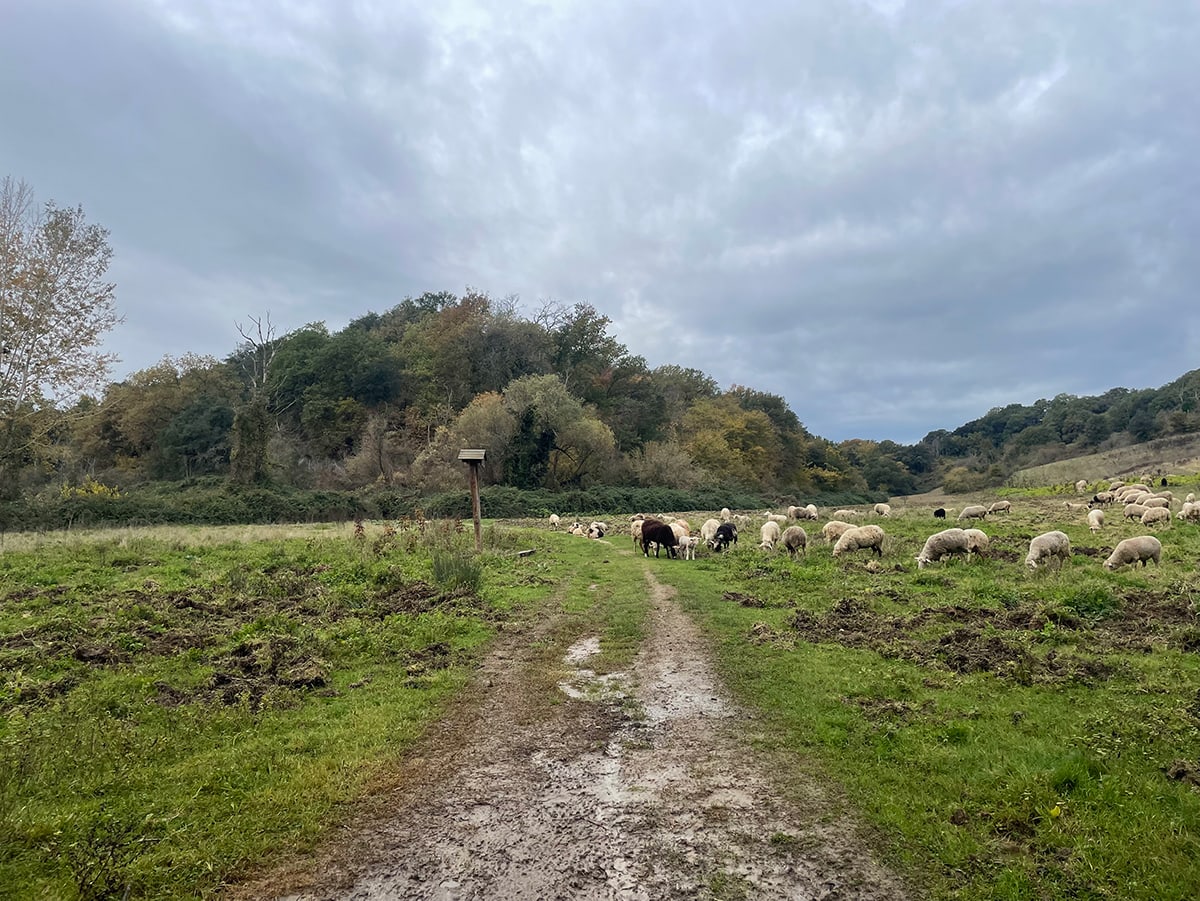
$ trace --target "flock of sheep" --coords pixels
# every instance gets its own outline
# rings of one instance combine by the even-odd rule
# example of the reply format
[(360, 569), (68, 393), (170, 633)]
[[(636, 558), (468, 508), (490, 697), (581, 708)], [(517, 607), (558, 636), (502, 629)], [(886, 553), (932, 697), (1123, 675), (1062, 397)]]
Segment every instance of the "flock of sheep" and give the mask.
[[(718, 552), (738, 542), (738, 529), (751, 526), (751, 515), (735, 514), (725, 507), (717, 517), (706, 519), (695, 536), (688, 521), (668, 513), (656, 517), (637, 514), (630, 521), (630, 536), (648, 558), (652, 546), (656, 557), (664, 547), (668, 556), (694, 560), (697, 547), (702, 544)], [(1089, 528), (1094, 534), (1105, 526), (1105, 505), (1121, 505), (1124, 517), (1147, 525), (1170, 524), (1173, 494), (1166, 490), (1156, 491), (1142, 483), (1128, 484), (1116, 480), (1085, 504), (1067, 503), (1068, 512), (1085, 511)], [(809, 535), (796, 521), (818, 521), (819, 509), (813, 504), (788, 507), (786, 515), (767, 511), (757, 516), (765, 520), (760, 527), (760, 549), (769, 550), (780, 547), (793, 556), (807, 553)], [(834, 559), (855, 551), (868, 550), (882, 558), (886, 533), (878, 524), (856, 525), (849, 521), (862, 515), (856, 510), (838, 509), (821, 529), (821, 537), (831, 545)], [(956, 555), (987, 554), (990, 538), (981, 529), (954, 527), (929, 535), (916, 559), (919, 569)], [(1151, 534), (1121, 540), (1103, 565), (1109, 570), (1131, 564), (1160, 563), (1162, 543)], [(1055, 529), (1032, 538), (1025, 561), (1030, 570), (1067, 560), (1071, 555), (1070, 539), (1064, 532)], [(1003, 499), (989, 505), (968, 505), (957, 515), (957, 521), (984, 520), (989, 515), (1011, 512), (1012, 502)], [(569, 531), (597, 539), (609, 531), (608, 524), (594, 520), (588, 527), (576, 520)], [(1200, 505), (1189, 492), (1176, 519), (1200, 523)], [(892, 517), (892, 508), (886, 503), (875, 504), (870, 514), (883, 518)], [(933, 514), (936, 519), (945, 519), (948, 511), (939, 507)], [(556, 529), (562, 521), (552, 513), (549, 524)], [(1076, 491), (1084, 493), (1087, 482), (1076, 483)]]

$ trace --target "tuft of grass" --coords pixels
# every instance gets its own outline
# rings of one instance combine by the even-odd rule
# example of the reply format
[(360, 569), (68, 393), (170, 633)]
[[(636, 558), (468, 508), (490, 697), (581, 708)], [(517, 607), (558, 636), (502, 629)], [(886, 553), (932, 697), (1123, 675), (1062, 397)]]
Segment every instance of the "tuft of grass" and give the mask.
[(447, 590), (466, 590), (477, 593), (483, 580), (483, 565), (478, 559), (459, 552), (433, 551), (432, 556), (433, 579), (437, 585)]

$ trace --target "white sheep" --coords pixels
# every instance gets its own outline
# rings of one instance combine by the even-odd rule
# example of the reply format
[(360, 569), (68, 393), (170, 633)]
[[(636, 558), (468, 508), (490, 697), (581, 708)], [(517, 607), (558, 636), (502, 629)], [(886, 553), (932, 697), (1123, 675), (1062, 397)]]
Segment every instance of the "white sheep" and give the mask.
[(732, 514), (729, 508), (725, 507), (720, 510), (721, 522), (727, 522), (731, 521)]
[(818, 507), (810, 502), (805, 508), (808, 513), (808, 518), (814, 521), (818, 519)]
[(1065, 560), (1069, 559), (1071, 552), (1069, 537), (1063, 532), (1056, 530), (1041, 534), (1031, 540), (1025, 563), (1031, 570), (1035, 570), (1040, 562), (1057, 559), (1059, 568)]
[(1160, 563), (1162, 548), (1161, 542), (1153, 536), (1141, 536), (1121, 540), (1104, 564), (1105, 569), (1112, 571), (1120, 566), (1140, 562), (1144, 569), (1148, 560), (1152, 560), (1157, 567)]
[(1182, 507), (1176, 518), (1182, 521), (1195, 521), (1200, 522), (1200, 504), (1193, 502), (1185, 502)]
[(1185, 502), (1189, 503), (1194, 502), (1196, 498), (1194, 493), (1189, 492), (1185, 498)]
[(783, 531), (781, 538), (781, 543), (788, 553), (793, 556), (799, 551), (806, 553), (808, 538), (807, 534), (803, 528), (793, 524)]
[(773, 548), (774, 544), (780, 540), (781, 536), (781, 530), (778, 523), (772, 520), (768, 520), (760, 529), (761, 541), (760, 547), (767, 549)]
[(583, 536), (587, 534), (581, 522), (576, 521), (570, 529), (570, 534), (578, 536)]
[(1142, 505), (1148, 508), (1169, 508), (1170, 502), (1168, 499), (1156, 496), (1152, 496), (1142, 501)]
[(1079, 512), (1088, 509), (1088, 505), (1085, 503), (1077, 503), (1067, 501), (1065, 505), (1068, 512)]
[(1088, 484), (1086, 479), (1079, 479), (1075, 484), (1075, 489), (1077, 494), (1082, 494), (1086, 493), (1087, 488)]
[(751, 517), (746, 514), (734, 514), (732, 518), (733, 523), (744, 526), (750, 523)]
[(872, 525), (853, 527), (841, 535), (833, 549), (833, 557), (839, 557), (845, 553), (858, 550), (871, 549), (878, 557), (882, 557), (882, 545), (886, 536), (882, 528)]
[(885, 503), (878, 503), (874, 505), (873, 512), (882, 517), (890, 517), (891, 513), (891, 508), (889, 504)]
[(642, 529), (644, 520), (638, 519), (631, 522), (630, 527), (630, 532), (633, 542), (635, 548), (640, 548), (642, 540)]
[(678, 520), (674, 522), (670, 523), (670, 529), (674, 534), (677, 541), (683, 538), (689, 537), (690, 531), (686, 525), (679, 522)]
[(1105, 518), (1104, 511), (1097, 509), (1092, 509), (1087, 515), (1087, 519), (1090, 531), (1094, 533), (1099, 532), (1104, 524)]
[(985, 554), (989, 551), (990, 542), (989, 538), (982, 530), (973, 528), (964, 530), (968, 540), (968, 559), (972, 553)]
[(939, 561), (954, 554), (970, 554), (970, 543), (965, 530), (958, 528), (950, 528), (931, 535), (927, 538), (921, 551), (916, 558), (919, 569), (924, 569), (929, 563)]
[(987, 508), (981, 505), (969, 505), (962, 510), (957, 517), (957, 521), (961, 521), (974, 518), (985, 519), (988, 511)]
[(1011, 510), (1011, 502), (1007, 500), (998, 500), (1000, 501), (993, 502), (988, 509), (989, 515), (997, 513), (1009, 513)]
[(701, 526), (700, 531), (700, 535), (703, 540), (707, 542), (711, 541), (715, 536), (717, 530), (721, 524), (716, 518), (708, 518)]
[(1118, 479), (1109, 480), (1109, 490), (1115, 491), (1121, 488), (1125, 487), (1126, 483), (1122, 480)]
[(843, 520), (855, 518), (860, 515), (857, 511), (844, 509), (839, 509), (832, 514), (832, 519), (839, 520)]
[(1140, 519), (1142, 515), (1148, 508), (1140, 504), (1133, 503), (1125, 504), (1123, 514), (1124, 518), (1132, 520), (1135, 519)]
[(1115, 498), (1114, 492), (1110, 491), (1101, 491), (1094, 494), (1093, 503), (1104, 504), (1110, 504), (1114, 502)]
[(695, 550), (697, 546), (701, 541), (701, 538), (697, 536), (687, 536), (678, 539), (677, 553), (682, 553), (682, 559), (695, 559)]
[(777, 514), (767, 511), (765, 514), (766, 520), (770, 522), (774, 522), (781, 525), (786, 525), (788, 521), (787, 515)]
[(559, 526), (561, 521), (559, 515), (552, 513), (549, 517), (549, 524), (552, 529), (557, 529)]
[(821, 531), (823, 539), (834, 545), (837, 541), (845, 532), (854, 527), (852, 524), (838, 520), (832, 520), (823, 526)]
[(796, 519), (798, 512), (801, 508), (795, 505), (789, 505), (787, 508), (786, 514), (789, 519)]
[(1158, 507), (1152, 507), (1146, 509), (1141, 518), (1142, 524), (1148, 526), (1157, 523), (1164, 523), (1170, 524), (1171, 516), (1169, 509)]

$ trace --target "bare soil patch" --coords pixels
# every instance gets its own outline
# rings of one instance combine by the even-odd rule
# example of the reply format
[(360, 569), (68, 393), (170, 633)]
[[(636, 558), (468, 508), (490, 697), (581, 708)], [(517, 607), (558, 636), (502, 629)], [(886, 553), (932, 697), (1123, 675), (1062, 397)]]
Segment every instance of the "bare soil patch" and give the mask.
[(405, 766), (405, 775), (375, 809), (323, 850), (309, 867), (275, 874), (233, 892), (234, 898), (287, 897), (290, 901), (404, 899), (723, 899), (905, 898), (905, 887), (874, 861), (851, 821), (819, 786), (805, 785), (803, 803), (783, 794), (765, 775), (766, 766), (745, 742), (753, 720), (729, 702), (714, 673), (703, 635), (647, 571), (652, 606), (647, 639), (629, 673), (596, 677), (587, 667), (598, 647), (593, 636), (579, 636), (550, 679), (525, 635), (522, 652), (503, 647), (485, 666), (478, 696), (429, 736)]

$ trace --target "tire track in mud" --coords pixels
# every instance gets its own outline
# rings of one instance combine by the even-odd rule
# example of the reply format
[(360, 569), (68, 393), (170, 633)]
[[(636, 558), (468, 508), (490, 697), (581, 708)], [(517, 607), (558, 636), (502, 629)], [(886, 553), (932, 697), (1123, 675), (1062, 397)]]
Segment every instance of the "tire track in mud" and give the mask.
[(422, 762), (420, 778), (409, 781), (390, 817), (353, 841), (326, 869), (328, 882), (285, 897), (287, 901), (367, 901), (431, 899), (438, 901), (548, 901), (552, 899), (611, 899), (615, 901), (698, 898), (791, 899), (893, 899), (907, 897), (900, 882), (875, 862), (851, 826), (813, 786), (804, 806), (786, 800), (771, 786), (739, 730), (746, 718), (724, 699), (700, 631), (647, 569), (651, 604), (646, 639), (629, 674), (597, 678), (584, 667), (599, 643), (585, 635), (563, 661), (574, 671), (561, 687), (570, 697), (547, 715), (529, 715), (524, 667), (493, 663), (494, 687), (467, 733), (439, 760)]

